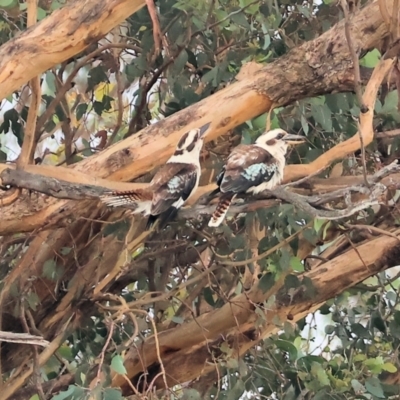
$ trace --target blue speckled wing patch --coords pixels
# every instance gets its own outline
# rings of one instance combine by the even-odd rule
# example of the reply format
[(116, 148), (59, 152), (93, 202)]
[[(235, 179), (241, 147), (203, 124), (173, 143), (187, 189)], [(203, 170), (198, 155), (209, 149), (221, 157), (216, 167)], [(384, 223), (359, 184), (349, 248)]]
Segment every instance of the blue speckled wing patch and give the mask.
[(172, 192), (177, 192), (175, 191), (181, 190), (182, 186), (182, 177), (180, 176), (175, 176), (171, 179), (170, 179), (167, 185), (168, 185), (168, 189)]
[(242, 176), (247, 179), (253, 181), (257, 180), (260, 175), (264, 175), (268, 172), (268, 168), (266, 164), (262, 163), (259, 163), (248, 166), (242, 173)]

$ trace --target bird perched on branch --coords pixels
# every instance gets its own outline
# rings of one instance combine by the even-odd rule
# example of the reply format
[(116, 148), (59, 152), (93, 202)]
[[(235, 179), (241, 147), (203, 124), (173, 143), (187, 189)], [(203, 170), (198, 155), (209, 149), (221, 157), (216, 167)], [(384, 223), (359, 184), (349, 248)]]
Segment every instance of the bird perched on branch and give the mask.
[(290, 144), (296, 144), (304, 142), (304, 137), (297, 135), (289, 134), (285, 131), (281, 129), (276, 129), (263, 133), (256, 141), (254, 145), (240, 145), (233, 149), (217, 179), (218, 188), (217, 190), (220, 194), (219, 202), (208, 224), (211, 227), (216, 227), (220, 225), (224, 219), (231, 203), (237, 195), (246, 193), (257, 194), (265, 190), (271, 190), (282, 181), (285, 162), (285, 155)]
[(165, 224), (176, 216), (178, 210), (189, 198), (194, 193), (198, 186), (201, 173), (200, 160), (200, 153), (203, 145), (205, 132), (209, 129), (210, 122), (197, 129), (193, 129), (183, 135), (179, 141), (174, 153), (169, 159), (166, 164), (161, 167), (154, 176), (148, 187), (143, 190), (137, 190), (117, 192), (111, 192), (104, 195), (100, 196), (101, 201), (110, 206), (135, 207), (133, 214), (142, 213), (149, 216), (146, 228), (147, 230), (151, 228), (158, 219), (159, 221), (159, 229), (166, 225)]

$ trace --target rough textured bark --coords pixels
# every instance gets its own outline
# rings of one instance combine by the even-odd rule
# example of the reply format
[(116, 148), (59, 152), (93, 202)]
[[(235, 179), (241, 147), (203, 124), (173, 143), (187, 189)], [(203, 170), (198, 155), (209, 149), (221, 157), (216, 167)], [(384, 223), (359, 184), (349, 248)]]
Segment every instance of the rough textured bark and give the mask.
[[(131, 181), (164, 162), (172, 153), (179, 137), (188, 130), (210, 121), (213, 121), (206, 141), (214, 139), (243, 122), (269, 110), (272, 105), (284, 105), (293, 101), (326, 93), (351, 90), (354, 84), (351, 58), (346, 44), (343, 23), (339, 22), (336, 26), (316, 39), (290, 51), (287, 55), (266, 66), (252, 76), (235, 83), (204, 100), (144, 129), (135, 135), (112, 146), (98, 155), (93, 156), (73, 166), (71, 170), (102, 178), (119, 181)], [(75, 216), (82, 215), (87, 207), (73, 202), (59, 201), (42, 196), (29, 208), (28, 198), (24, 195), (12, 204), (1, 209), (2, 223), (0, 234), (5, 234), (17, 231), (28, 231), (43, 227), (44, 223), (48, 226), (54, 225), (73, 212)], [(388, 33), (379, 11), (378, 5), (374, 2), (366, 7), (353, 17), (351, 27), (355, 47), (359, 52), (375, 48)], [(307, 175), (318, 163), (311, 166), (289, 166), (285, 173), (287, 179)], [(350, 151), (354, 151), (353, 147), (341, 149), (340, 155), (344, 156)], [(0, 171), (6, 167), (0, 165)]]
[(92, 0), (86, 1), (77, 0), (69, 2), (64, 8), (54, 11), (51, 15), (0, 47), (0, 99), (5, 98), (27, 81), (80, 52), (92, 43), (100, 39), (113, 28), (122, 22), (129, 16), (145, 5), (145, 0), (104, 0), (100, 1)]

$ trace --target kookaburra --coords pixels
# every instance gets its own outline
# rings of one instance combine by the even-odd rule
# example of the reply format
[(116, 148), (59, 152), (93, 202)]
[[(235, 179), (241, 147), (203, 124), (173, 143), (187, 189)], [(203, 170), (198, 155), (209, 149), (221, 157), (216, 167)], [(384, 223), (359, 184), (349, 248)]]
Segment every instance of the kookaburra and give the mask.
[(289, 134), (285, 131), (281, 129), (276, 129), (266, 132), (259, 136), (254, 145), (240, 145), (234, 148), (230, 154), (221, 172), (217, 177), (218, 190), (220, 194), (219, 202), (208, 224), (211, 227), (216, 227), (220, 225), (224, 219), (231, 203), (237, 195), (246, 193), (253, 194), (257, 194), (266, 190), (270, 190), (279, 185), (282, 180), (285, 163), (285, 156), (289, 145), (304, 142), (304, 137), (297, 135)]
[(149, 216), (146, 229), (150, 229), (157, 219), (159, 219), (159, 229), (166, 225), (165, 224), (176, 216), (178, 210), (189, 198), (194, 193), (198, 186), (201, 173), (200, 160), (200, 154), (204, 140), (204, 135), (210, 125), (210, 122), (197, 129), (193, 129), (183, 135), (179, 141), (174, 153), (165, 164), (157, 171), (149, 185), (145, 190), (140, 190), (116, 192), (108, 193), (100, 197), (101, 201), (110, 206), (135, 207), (133, 213), (142, 213)]

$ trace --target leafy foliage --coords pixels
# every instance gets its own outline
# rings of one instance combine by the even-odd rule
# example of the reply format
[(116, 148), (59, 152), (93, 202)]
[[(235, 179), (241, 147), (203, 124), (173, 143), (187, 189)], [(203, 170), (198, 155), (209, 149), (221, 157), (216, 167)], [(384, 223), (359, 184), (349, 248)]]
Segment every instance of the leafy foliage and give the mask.
[[(86, 221), (69, 226), (54, 241), (49, 255), (37, 268), (37, 276), (22, 284), (10, 286), (3, 327), (12, 331), (37, 330), (51, 341), (65, 329), (66, 339), (54, 355), (40, 370), (42, 384), (68, 376), (70, 380), (47, 398), (55, 400), (90, 399), (118, 400), (124, 398), (120, 390), (111, 387), (112, 373), (125, 374), (124, 356), (131, 347), (140, 348), (145, 339), (224, 306), (235, 296), (255, 285), (265, 294), (283, 277), (283, 292), (274, 293), (268, 301), (255, 305), (258, 329), (267, 321), (266, 312), (280, 302), (295, 302), (300, 292), (303, 300), (317, 296), (312, 280), (304, 274), (317, 265), (311, 261), (322, 257), (342, 239), (337, 253), (344, 253), (367, 238), (345, 230), (338, 224), (320, 222), (290, 204), (282, 204), (231, 218), (218, 232), (207, 232), (201, 219), (186, 224), (179, 221), (145, 243), (133, 246), (132, 231), (141, 234), (140, 221), (124, 218), (119, 211), (95, 218), (89, 213)], [(153, 34), (153, 23), (146, 7), (133, 14), (120, 29), (46, 74), (43, 84), (43, 103), (38, 120), (39, 143), (35, 156), (37, 163), (55, 165), (76, 163), (155, 122), (204, 99), (233, 82), (241, 68), (246, 62), (270, 63), (293, 48), (320, 35), (338, 21), (340, 14), (336, 1), (308, 2), (298, 0), (230, 1), (165, 0), (156, 2), (163, 36), (162, 51), (157, 54)], [(274, 317), (278, 332), (264, 339), (241, 358), (228, 337), (209, 344), (209, 361), (220, 368), (188, 385), (176, 385), (169, 394), (171, 398), (192, 399), (208, 398), (229, 399), (251, 398), (292, 399), (378, 399), (398, 395), (398, 387), (385, 379), (388, 375), (398, 373), (400, 336), (399, 276), (382, 272), (360, 285), (352, 287), (321, 306), (319, 310), (295, 322)], [(303, 100), (275, 110), (270, 114), (271, 126), (306, 135), (307, 143), (290, 152), (288, 163), (309, 163), (334, 146), (356, 134), (360, 106), (352, 93), (336, 93)], [(17, 93), (2, 104), (0, 161), (14, 160), (24, 142), (28, 106), (21, 93)], [(205, 164), (204, 185), (212, 180), (233, 144), (252, 143), (265, 128), (269, 116), (262, 115), (238, 127), (229, 138), (208, 145), (207, 151), (212, 153)], [(19, 267), (35, 236), (41, 232), (27, 235), (18, 234), (1, 238), (2, 287)], [(396, 129), (400, 121), (397, 90), (382, 90), (375, 110), (374, 127), (380, 131)], [(4, 43), (26, 27), (26, 7), (13, 1), (0, 1), (0, 6), (6, 10), (0, 16), (0, 42)], [(366, 163), (369, 173), (399, 156), (399, 140), (376, 140), (366, 151)], [(31, 347), (4, 345), (2, 366), (4, 379), (11, 379), (14, 368), (27, 358), (32, 359)], [(379, 215), (371, 211), (370, 215), (361, 213), (346, 220), (347, 224), (384, 226), (381, 230), (398, 225), (398, 215)], [(135, 377), (137, 390), (150, 398), (158, 398), (154, 388), (163, 388), (149, 367), (148, 376)], [(358, 152), (343, 159), (340, 176), (362, 175), (362, 160)], [(119, 273), (97, 297), (92, 290), (109, 272), (115, 270)], [(361, 65), (372, 69), (380, 58), (379, 48), (362, 56)], [(63, 5), (61, 0), (41, 3), (39, 20)], [(334, 177), (334, 167), (320, 174), (320, 178)], [(36, 386), (29, 385), (32, 400), (38, 398)], [(213, 268), (205, 278), (198, 277), (208, 268)], [(58, 96), (65, 84), (67, 88), (64, 96)], [(76, 324), (69, 323), (78, 315)]]

